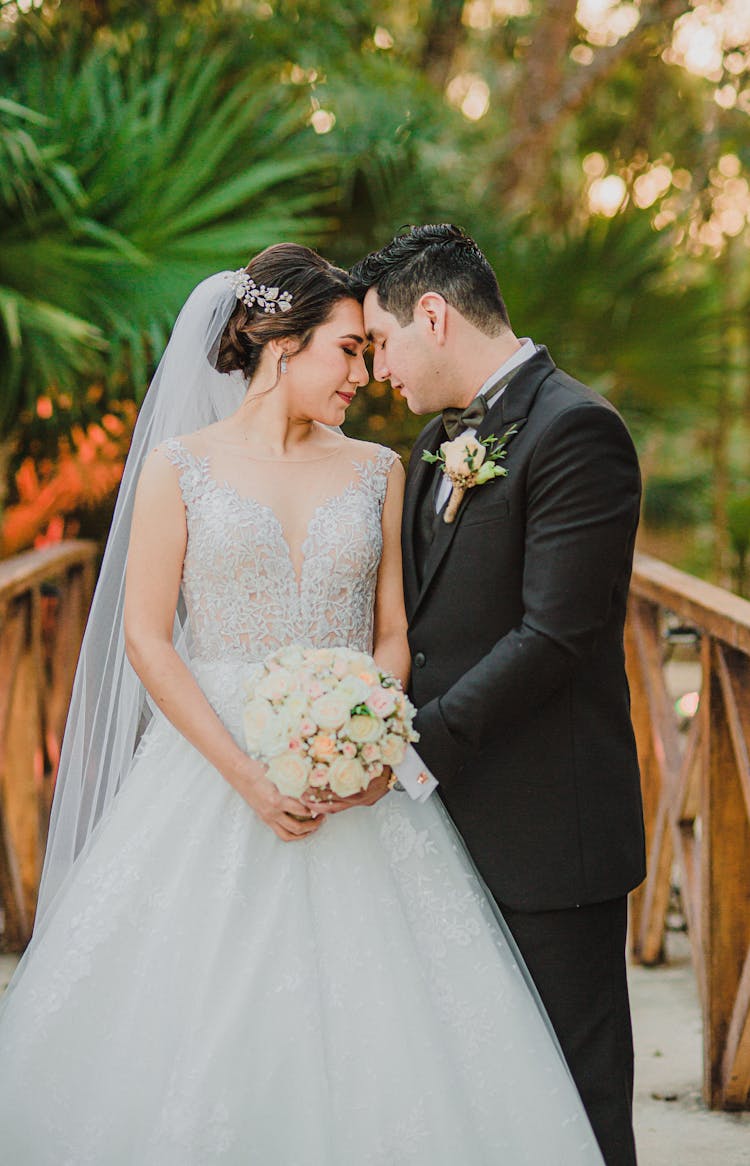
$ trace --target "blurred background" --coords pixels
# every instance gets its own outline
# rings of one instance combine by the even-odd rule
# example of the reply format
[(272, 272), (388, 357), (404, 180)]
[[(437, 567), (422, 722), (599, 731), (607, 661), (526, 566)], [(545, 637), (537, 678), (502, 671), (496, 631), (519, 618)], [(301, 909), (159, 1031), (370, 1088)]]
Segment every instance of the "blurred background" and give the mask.
[[(750, 4), (745, 0), (381, 0), (134, 2), (127, 0), (0, 0), (0, 534), (3, 556), (75, 535), (104, 538), (135, 415), (178, 309), (196, 282), (218, 269), (238, 267), (265, 245), (285, 238), (306, 242), (345, 266), (410, 222), (455, 220), (477, 239), (498, 272), (516, 333), (547, 344), (556, 362), (606, 395), (626, 417), (640, 452), (645, 482), (641, 549), (742, 594), (750, 593), (750, 366), (748, 322), (750, 291)], [(349, 411), (348, 432), (393, 445), (405, 454), (422, 424), (386, 386), (373, 383)]]

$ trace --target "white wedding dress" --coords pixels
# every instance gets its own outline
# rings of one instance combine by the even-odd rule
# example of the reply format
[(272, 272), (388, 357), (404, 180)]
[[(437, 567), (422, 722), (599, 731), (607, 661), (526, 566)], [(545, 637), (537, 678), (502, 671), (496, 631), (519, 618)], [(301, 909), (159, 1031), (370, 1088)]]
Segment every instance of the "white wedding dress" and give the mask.
[[(333, 1166), (602, 1166), (584, 1111), (533, 990), (437, 796), (422, 805), (395, 791), (375, 805), (337, 814), (305, 841), (283, 844), (211, 766), (159, 713), (140, 743), (130, 775), (43, 924), (32, 955), (7, 993), (0, 1018), (0, 1160), (8, 1166)], [(190, 532), (182, 582), (191, 631), (191, 665), (206, 695), (238, 740), (243, 685), (261, 659), (283, 644), (372, 646), (373, 601), (381, 547), (381, 509), (393, 454), (384, 448), (344, 440), (336, 456), (287, 469), (288, 487), (311, 510), (306, 538), (293, 550), (270, 502), (285, 493), (274, 463), (254, 462), (254, 480), (233, 481), (185, 441), (168, 441), (161, 449), (178, 471)]]

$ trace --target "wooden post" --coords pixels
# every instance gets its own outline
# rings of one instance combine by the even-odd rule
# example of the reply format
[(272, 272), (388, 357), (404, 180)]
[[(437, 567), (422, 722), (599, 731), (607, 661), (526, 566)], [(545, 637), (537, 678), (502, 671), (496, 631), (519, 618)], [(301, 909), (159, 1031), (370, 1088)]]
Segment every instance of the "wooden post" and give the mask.
[[(704, 1017), (704, 1097), (712, 1108), (750, 1109), (750, 603), (649, 557), (636, 556), (626, 633), (628, 671), (633, 695), (633, 718), (642, 770), (649, 864), (646, 886), (638, 892), (631, 923), (634, 957), (650, 963), (661, 954), (671, 862), (680, 863), (682, 897)], [(680, 736), (665, 687), (658, 632), (662, 610), (699, 631), (701, 643), (702, 687), (699, 713), (685, 736)]]
[[(49, 810), (59, 756), (63, 726), (86, 612), (93, 587), (97, 546), (91, 542), (65, 543), (20, 555), (0, 563), (0, 909), (0, 949), (21, 950), (30, 936), (46, 839)], [(56, 610), (42, 593), (43, 584), (53, 581), (60, 597)]]

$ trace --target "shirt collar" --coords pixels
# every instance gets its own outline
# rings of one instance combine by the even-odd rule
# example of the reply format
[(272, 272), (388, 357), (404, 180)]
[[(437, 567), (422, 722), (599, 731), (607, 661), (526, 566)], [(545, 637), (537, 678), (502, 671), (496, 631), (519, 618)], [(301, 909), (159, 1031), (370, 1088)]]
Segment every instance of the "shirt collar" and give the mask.
[[(487, 378), (476, 395), (487, 395), (487, 390), (500, 379), (504, 377), (532, 357), (537, 349), (537, 345), (529, 338), (520, 338), (520, 347)], [(488, 397), (488, 405), (504, 391), (506, 385), (503, 385), (497, 392)]]

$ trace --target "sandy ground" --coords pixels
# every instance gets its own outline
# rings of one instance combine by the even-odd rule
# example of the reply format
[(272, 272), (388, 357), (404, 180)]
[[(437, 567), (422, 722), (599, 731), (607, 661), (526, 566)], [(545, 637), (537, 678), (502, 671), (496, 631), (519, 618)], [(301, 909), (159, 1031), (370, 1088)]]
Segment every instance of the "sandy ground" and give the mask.
[(669, 965), (654, 968), (634, 967), (630, 969), (630, 985), (636, 1055), (635, 1124), (640, 1166), (750, 1166), (750, 1113), (734, 1114), (707, 1111), (701, 1099), (702, 1060), (702, 1028), (699, 1004), (686, 937), (671, 934), (668, 938)]
[[(630, 981), (636, 1052), (635, 1126), (640, 1166), (750, 1166), (750, 1114), (709, 1113), (701, 1099), (701, 1021), (698, 1001), (685, 937), (670, 935), (670, 964), (660, 968), (632, 967)], [(0, 955), (0, 991), (6, 986), (16, 962), (13, 957)]]

